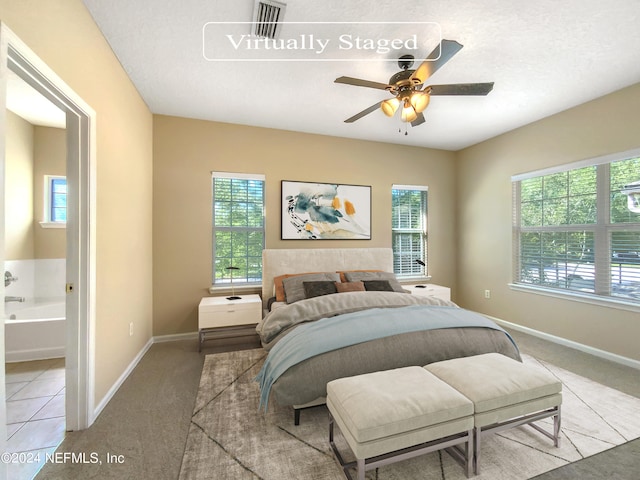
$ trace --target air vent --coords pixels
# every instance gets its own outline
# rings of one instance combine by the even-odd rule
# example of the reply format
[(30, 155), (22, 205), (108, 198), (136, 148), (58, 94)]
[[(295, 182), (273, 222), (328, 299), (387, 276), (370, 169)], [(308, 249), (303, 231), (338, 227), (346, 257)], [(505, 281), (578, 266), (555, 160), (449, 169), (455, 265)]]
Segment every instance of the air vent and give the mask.
[(252, 34), (258, 37), (264, 38), (275, 39), (279, 35), (284, 14), (286, 8), (286, 4), (270, 0), (256, 0), (254, 10), (252, 30)]

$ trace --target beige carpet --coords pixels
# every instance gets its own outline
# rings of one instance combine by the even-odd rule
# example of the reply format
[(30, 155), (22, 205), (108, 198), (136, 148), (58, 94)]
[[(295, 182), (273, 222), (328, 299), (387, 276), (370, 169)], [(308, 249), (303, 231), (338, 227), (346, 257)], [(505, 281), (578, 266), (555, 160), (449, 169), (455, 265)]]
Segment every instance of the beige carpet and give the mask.
[[(258, 412), (259, 387), (253, 380), (263, 363), (265, 352), (261, 349), (207, 355), (205, 359), (199, 390), (187, 440), (179, 479), (184, 480), (225, 479), (304, 480), (343, 479), (344, 475), (332, 456), (328, 442), (327, 412), (325, 406), (303, 411), (301, 425), (294, 426), (292, 410), (271, 404), (267, 414)], [(561, 448), (554, 448), (551, 441), (529, 427), (520, 427), (493, 435), (483, 441), (482, 474), (473, 478), (497, 480), (526, 479), (640, 437), (640, 400), (526, 355), (525, 363), (550, 371), (563, 382), (562, 433)], [(387, 480), (432, 479), (461, 480), (465, 478), (461, 467), (446, 453), (437, 452), (421, 457), (391, 465), (367, 473), (367, 479)], [(348, 452), (346, 445), (339, 437), (337, 442), (342, 452)]]

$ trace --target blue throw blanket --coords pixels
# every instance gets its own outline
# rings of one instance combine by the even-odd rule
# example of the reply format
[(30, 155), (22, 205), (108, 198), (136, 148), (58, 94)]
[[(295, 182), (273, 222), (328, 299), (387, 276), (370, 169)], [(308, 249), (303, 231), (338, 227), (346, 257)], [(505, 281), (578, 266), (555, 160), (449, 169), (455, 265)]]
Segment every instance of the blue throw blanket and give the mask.
[(273, 347), (256, 379), (261, 389), (260, 408), (267, 409), (271, 387), (279, 377), (291, 367), (305, 360), (320, 354), (357, 344), (394, 335), (419, 331), (447, 328), (463, 328), (467, 327), (490, 328), (504, 332), (517, 347), (513, 340), (506, 331), (487, 318), (477, 313), (457, 307), (414, 305), (397, 308), (377, 308), (349, 313), (300, 325), (284, 337)]

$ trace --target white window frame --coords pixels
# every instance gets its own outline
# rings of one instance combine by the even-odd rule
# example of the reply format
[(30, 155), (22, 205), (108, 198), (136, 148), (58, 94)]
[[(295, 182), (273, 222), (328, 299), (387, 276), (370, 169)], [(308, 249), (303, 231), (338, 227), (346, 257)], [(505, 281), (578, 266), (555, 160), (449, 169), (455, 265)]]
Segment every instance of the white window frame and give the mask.
[[(393, 190), (403, 190), (424, 192), (425, 198), (424, 208), (421, 213), (422, 217), (422, 224), (420, 229), (402, 229), (394, 227), (393, 222), (393, 211), (392, 214), (392, 223), (391, 227), (392, 235), (392, 244), (394, 260), (394, 272), (399, 279), (408, 280), (414, 279), (427, 280), (431, 278), (428, 274), (428, 187), (423, 185), (408, 185), (392, 184), (392, 206), (393, 204)], [(417, 233), (421, 234), (421, 253), (412, 260), (421, 260), (425, 263), (425, 267), (418, 264), (410, 272), (397, 271), (398, 259), (399, 252), (395, 251), (395, 236), (404, 233)]]
[[(266, 238), (266, 220), (265, 216), (266, 202), (266, 177), (262, 174), (254, 174), (212, 171), (211, 174), (211, 188), (212, 196), (211, 200), (212, 214), (211, 218), (212, 224), (212, 243), (211, 284), (210, 291), (213, 292), (220, 289), (229, 289), (231, 286), (231, 281), (216, 282), (216, 275), (215, 266), (216, 262), (215, 223), (215, 201), (213, 184), (216, 178), (236, 179), (261, 181), (263, 183), (262, 220), (263, 248), (265, 248)], [(261, 285), (261, 280), (252, 282), (238, 277), (233, 277), (233, 286), (235, 290), (241, 290), (248, 287), (252, 289)], [(232, 229), (234, 227), (225, 227)], [(262, 273), (262, 264), (260, 268)]]
[(64, 179), (66, 182), (66, 176), (58, 175), (44, 175), (43, 200), (43, 221), (39, 222), (42, 228), (66, 228), (66, 221), (54, 221), (51, 214), (52, 210), (52, 184), (54, 180)]
[[(537, 171), (512, 176), (513, 196), (513, 228), (512, 273), (513, 282), (508, 285), (514, 290), (531, 292), (554, 297), (634, 311), (640, 311), (640, 301), (611, 294), (611, 269), (612, 263), (610, 238), (611, 232), (640, 229), (640, 222), (614, 223), (610, 222), (610, 164), (640, 157), (640, 148), (628, 151), (612, 154)], [(520, 281), (520, 234), (526, 231), (535, 231), (536, 227), (526, 228), (521, 226), (520, 209), (521, 202), (519, 185), (521, 181), (582, 168), (591, 166), (597, 166), (597, 223), (582, 225), (565, 225), (541, 227), (538, 231), (563, 232), (579, 230), (591, 231), (594, 235), (594, 268), (595, 282), (594, 293), (578, 291), (569, 289), (532, 284)]]

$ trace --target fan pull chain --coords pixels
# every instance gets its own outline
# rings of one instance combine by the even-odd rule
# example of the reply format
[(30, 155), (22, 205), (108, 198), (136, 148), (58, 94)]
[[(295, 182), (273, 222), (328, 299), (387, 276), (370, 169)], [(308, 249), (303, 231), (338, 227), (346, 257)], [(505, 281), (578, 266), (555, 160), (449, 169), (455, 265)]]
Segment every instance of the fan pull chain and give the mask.
[(398, 133), (401, 134), (402, 134), (402, 126), (404, 123), (405, 129), (404, 136), (408, 135), (408, 131), (407, 122), (402, 122), (402, 120), (400, 125), (401, 125), (398, 130)]

